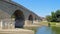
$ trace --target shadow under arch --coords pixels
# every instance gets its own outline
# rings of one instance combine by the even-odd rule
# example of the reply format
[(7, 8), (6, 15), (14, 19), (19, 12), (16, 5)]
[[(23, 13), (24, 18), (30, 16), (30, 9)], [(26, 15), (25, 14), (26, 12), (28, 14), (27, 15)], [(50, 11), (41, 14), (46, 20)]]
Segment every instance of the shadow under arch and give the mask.
[(33, 23), (33, 15), (29, 15), (28, 20), (31, 22), (29, 23)]
[(24, 26), (24, 22), (25, 20), (23, 12), (21, 10), (17, 10), (13, 13), (12, 18), (16, 19), (15, 20), (15, 28), (23, 28)]

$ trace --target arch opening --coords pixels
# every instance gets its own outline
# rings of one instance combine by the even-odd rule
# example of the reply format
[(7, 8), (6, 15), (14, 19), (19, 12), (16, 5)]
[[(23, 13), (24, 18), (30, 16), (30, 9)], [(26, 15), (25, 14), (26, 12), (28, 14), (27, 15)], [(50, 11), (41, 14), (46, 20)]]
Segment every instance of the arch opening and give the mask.
[(23, 28), (24, 24), (24, 19), (25, 21), (24, 17), (23, 12), (19, 10), (17, 10), (13, 13), (12, 18), (16, 19), (15, 20), (15, 28)]
[(28, 19), (32, 24), (33, 22), (33, 16), (31, 15), (29, 15)]

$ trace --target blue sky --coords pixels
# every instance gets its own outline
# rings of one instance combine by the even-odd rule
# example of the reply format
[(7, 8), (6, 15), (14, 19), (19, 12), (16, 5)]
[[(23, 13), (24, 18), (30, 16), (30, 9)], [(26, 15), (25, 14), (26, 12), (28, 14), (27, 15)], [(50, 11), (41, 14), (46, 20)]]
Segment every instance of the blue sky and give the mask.
[(60, 9), (60, 0), (13, 0), (13, 1), (22, 5), (35, 13), (40, 16), (45, 17), (46, 15), (50, 15), (52, 11), (56, 11), (56, 10)]

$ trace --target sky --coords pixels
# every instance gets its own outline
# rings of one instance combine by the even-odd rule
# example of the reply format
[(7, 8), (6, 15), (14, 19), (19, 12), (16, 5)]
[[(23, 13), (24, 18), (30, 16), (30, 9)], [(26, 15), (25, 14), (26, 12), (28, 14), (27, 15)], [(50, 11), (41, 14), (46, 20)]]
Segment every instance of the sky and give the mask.
[(47, 15), (50, 15), (52, 11), (55, 11), (60, 9), (60, 0), (11, 0), (17, 3), (22, 5), (30, 10), (35, 13), (39, 16), (44, 17)]

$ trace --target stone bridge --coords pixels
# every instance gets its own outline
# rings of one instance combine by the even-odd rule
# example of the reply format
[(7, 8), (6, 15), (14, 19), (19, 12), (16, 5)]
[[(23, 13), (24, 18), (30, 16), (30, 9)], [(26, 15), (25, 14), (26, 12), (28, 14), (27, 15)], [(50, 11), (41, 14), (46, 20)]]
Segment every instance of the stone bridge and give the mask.
[(38, 16), (34, 13), (28, 9), (21, 5), (14, 2), (10, 0), (0, 0), (0, 28), (3, 29), (18, 28), (22, 28), (26, 25), (31, 25), (32, 23), (32, 25), (36, 23), (39, 23), (41, 21), (39, 16)]

